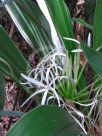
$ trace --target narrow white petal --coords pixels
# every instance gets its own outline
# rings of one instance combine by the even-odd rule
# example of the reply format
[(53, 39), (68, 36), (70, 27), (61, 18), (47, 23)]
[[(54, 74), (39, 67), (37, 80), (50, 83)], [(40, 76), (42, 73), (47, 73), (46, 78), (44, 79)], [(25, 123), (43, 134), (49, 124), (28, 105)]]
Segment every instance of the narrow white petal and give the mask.
[(41, 105), (44, 105), (45, 104), (48, 92), (48, 91), (47, 89), (44, 93), (43, 97), (42, 98)]
[(22, 77), (31, 83), (39, 87), (44, 87), (46, 86), (42, 83), (36, 80), (34, 80), (34, 79), (27, 76), (23, 74), (21, 74)]
[(87, 44), (90, 48), (91, 46), (91, 33), (88, 34)]
[(75, 53), (79, 53), (84, 51), (81, 49), (74, 49), (76, 50), (72, 50), (71, 52)]
[(20, 107), (22, 107), (33, 97), (38, 94), (45, 92), (45, 89), (40, 89), (42, 90), (37, 91), (30, 96)]
[(75, 42), (78, 44), (79, 44), (81, 43), (77, 40), (72, 38), (62, 37), (66, 40), (67, 40)]

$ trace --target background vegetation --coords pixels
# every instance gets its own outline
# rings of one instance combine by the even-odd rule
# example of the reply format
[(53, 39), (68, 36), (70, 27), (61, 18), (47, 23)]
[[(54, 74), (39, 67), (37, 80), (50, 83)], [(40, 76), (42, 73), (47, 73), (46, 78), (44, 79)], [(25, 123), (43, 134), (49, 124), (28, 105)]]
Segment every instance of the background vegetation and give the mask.
[[(58, 44), (53, 41), (50, 25), (46, 18), (39, 7), (37, 1), (27, 0), (5, 0), (0, 3), (0, 7), (5, 7), (11, 18), (22, 36), (26, 42), (26, 52), (22, 51), (23, 46), (19, 49), (12, 39), (13, 33), (11, 30), (9, 36), (4, 29), (2, 25), (0, 25), (0, 85), (0, 114), (2, 117), (6, 115), (10, 117), (8, 125), (8, 131), (5, 136), (33, 136), (52, 136), (56, 135), (61, 136), (77, 136), (81, 135), (96, 136), (102, 136), (101, 126), (102, 128), (101, 113), (101, 80), (102, 71), (101, 67), (102, 61), (101, 45), (102, 41), (102, 24), (101, 26), (102, 19), (101, 15), (102, 7), (102, 0), (73, 1), (55, 0), (44, 0), (49, 12), (58, 36)], [(5, 90), (5, 79), (9, 78), (15, 82), (19, 88), (16, 95), (15, 101), (13, 106), (12, 111), (4, 109), (5, 103), (5, 97), (7, 97), (7, 94)], [(13, 121), (13, 116), (21, 118), (10, 128)], [(23, 102), (19, 102), (18, 97), (23, 95), (24, 91), (27, 97), (25, 101), (24, 96), (20, 98), (23, 98)], [(33, 64), (34, 58), (38, 58), (36, 61), (37, 65)], [(17, 107), (17, 102), (21, 104), (18, 110)], [(31, 108), (25, 112), (26, 106)]]

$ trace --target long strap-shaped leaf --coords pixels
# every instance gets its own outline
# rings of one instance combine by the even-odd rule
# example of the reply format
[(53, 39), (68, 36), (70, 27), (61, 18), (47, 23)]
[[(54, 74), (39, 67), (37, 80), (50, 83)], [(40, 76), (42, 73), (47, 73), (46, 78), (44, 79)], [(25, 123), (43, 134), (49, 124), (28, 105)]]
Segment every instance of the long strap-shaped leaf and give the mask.
[(94, 18), (94, 28), (93, 37), (93, 41), (94, 49), (96, 49), (100, 46), (102, 45), (102, 0), (97, 0), (96, 2), (96, 6)]
[(87, 58), (89, 63), (92, 67), (98, 74), (102, 75), (102, 53), (100, 53), (96, 51), (93, 49), (89, 48), (86, 44), (82, 43), (81, 42), (81, 47), (83, 50)]
[(70, 54), (71, 50), (75, 49), (75, 45), (74, 47), (73, 44), (69, 41), (64, 40), (63, 37), (73, 38), (73, 34), (72, 23), (71, 17), (68, 9), (64, 1), (65, 0), (45, 0), (46, 4), (48, 8), (54, 24), (56, 29), (58, 33), (61, 37), (63, 42), (64, 42), (65, 46), (65, 47), (69, 52)]
[(28, 63), (20, 52), (17, 48), (16, 46), (8, 36), (4, 30), (3, 29), (1, 25), (0, 28), (0, 69), (5, 70), (3, 71), (7, 71), (8, 74), (14, 74), (15, 77), (19, 79), (19, 77), (21, 73), (22, 72), (26, 72), (28, 71), (30, 67)]
[(14, 22), (22, 35), (28, 43), (34, 50), (34, 52), (38, 54), (40, 57), (44, 56), (55, 47), (53, 44), (51, 37), (50, 28), (48, 23), (37, 4), (30, 0), (26, 0), (17, 1), (17, 0), (7, 5), (6, 4), (6, 8)]
[(24, 115), (24, 113), (23, 112), (15, 111), (2, 110), (0, 110), (0, 116), (15, 116), (20, 117)]

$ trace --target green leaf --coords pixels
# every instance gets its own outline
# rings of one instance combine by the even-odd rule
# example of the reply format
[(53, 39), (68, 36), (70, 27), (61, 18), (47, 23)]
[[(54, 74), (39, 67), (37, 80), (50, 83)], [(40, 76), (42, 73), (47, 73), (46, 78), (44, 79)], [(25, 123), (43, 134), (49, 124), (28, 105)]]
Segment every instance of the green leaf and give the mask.
[(47, 21), (37, 4), (31, 0), (22, 0), (20, 1), (16, 0), (6, 6), (6, 8), (15, 24), (24, 38), (32, 48), (33, 50), (34, 48), (34, 52), (39, 55), (39, 57), (45, 56), (47, 54), (53, 49), (51, 48), (55, 48), (55, 47), (52, 40), (51, 35), (50, 27)]
[(75, 49), (76, 46), (73, 46), (72, 42), (70, 41), (64, 40), (63, 37), (73, 38), (73, 33), (72, 22), (70, 14), (68, 9), (64, 1), (65, 0), (45, 0), (46, 4), (48, 8), (53, 22), (57, 31), (60, 36), (61, 39), (64, 43), (65, 47), (69, 52), (70, 54), (72, 50)]
[(79, 135), (81, 131), (78, 125), (75, 121), (66, 110), (59, 108), (55, 106), (42, 106), (35, 109), (34, 109), (21, 118), (8, 132), (6, 136), (69, 136), (77, 136)]
[[(0, 69), (5, 70), (9, 73), (7, 74), (14, 74), (15, 77), (19, 79), (21, 72), (23, 72), (23, 73), (28, 71), (30, 68), (30, 66), (23, 56), (12, 41), (8, 36), (2, 27), (1, 25), (0, 27), (0, 36), (1, 34), (0, 39)], [(12, 71), (11, 73), (9, 72)]]
[(0, 110), (2, 110), (4, 106), (5, 102), (5, 93), (6, 95), (5, 90), (5, 81), (3, 73), (0, 71)]
[(81, 47), (83, 50), (87, 58), (89, 63), (94, 70), (99, 74), (102, 75), (102, 67), (101, 69), (102, 63), (102, 54), (98, 52), (91, 48), (90, 48), (85, 44), (81, 42)]
[(13, 116), (15, 116), (20, 117), (24, 115), (24, 113), (23, 112), (15, 111), (2, 110), (0, 110), (0, 115), (3, 116), (10, 116), (8, 117)]
[(91, 30), (93, 30), (93, 26), (87, 23), (87, 22), (80, 18), (73, 18), (73, 22), (74, 21), (81, 24), (87, 28)]
[(101, 15), (102, 9), (102, 0), (97, 0), (96, 5), (95, 13), (94, 18), (94, 25), (93, 38), (93, 45), (94, 49), (96, 49), (100, 46), (102, 45), (102, 13)]

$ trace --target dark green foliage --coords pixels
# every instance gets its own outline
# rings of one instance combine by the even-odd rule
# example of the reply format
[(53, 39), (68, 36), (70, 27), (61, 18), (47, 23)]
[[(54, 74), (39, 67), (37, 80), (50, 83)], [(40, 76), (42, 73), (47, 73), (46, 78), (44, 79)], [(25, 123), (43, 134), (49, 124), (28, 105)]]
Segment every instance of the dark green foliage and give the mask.
[(82, 132), (78, 125), (66, 110), (64, 110), (55, 106), (42, 106), (35, 109), (34, 109), (21, 118), (10, 130), (6, 136), (69, 136), (77, 136)]

